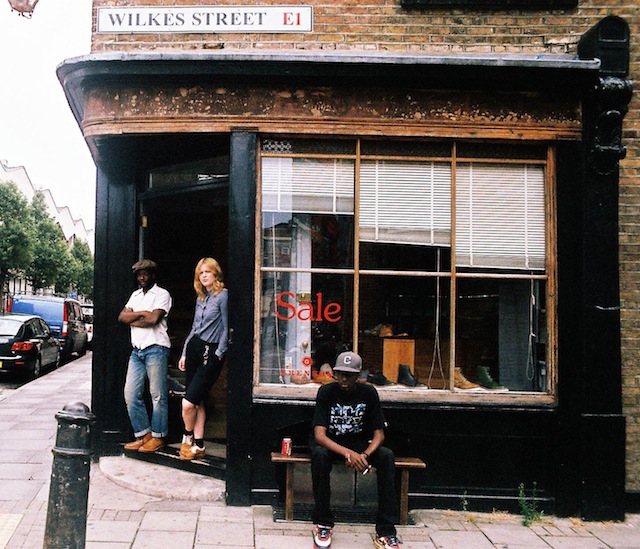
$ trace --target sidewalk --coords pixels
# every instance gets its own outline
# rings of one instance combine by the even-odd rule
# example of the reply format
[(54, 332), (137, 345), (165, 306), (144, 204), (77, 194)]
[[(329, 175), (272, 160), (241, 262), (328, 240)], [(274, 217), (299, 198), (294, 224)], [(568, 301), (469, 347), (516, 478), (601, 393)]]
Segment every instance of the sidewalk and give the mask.
[[(215, 548), (242, 549), (312, 548), (311, 522), (274, 522), (270, 506), (227, 507), (224, 502), (224, 482), (124, 457), (109, 457), (92, 466), (86, 536), (88, 549), (211, 549)], [(91, 353), (20, 388), (0, 401), (0, 548), (41, 549), (44, 538), (52, 458), (57, 426), (55, 415), (66, 403), (79, 401), (90, 404)], [(557, 548), (561, 549), (640, 548), (640, 515), (629, 515), (624, 523), (582, 522), (578, 519), (560, 519), (548, 517), (528, 528), (521, 525), (520, 517), (501, 513), (477, 513), (415, 509), (412, 513), (415, 525), (397, 528), (403, 549)], [(372, 525), (337, 524), (332, 549), (372, 548)]]

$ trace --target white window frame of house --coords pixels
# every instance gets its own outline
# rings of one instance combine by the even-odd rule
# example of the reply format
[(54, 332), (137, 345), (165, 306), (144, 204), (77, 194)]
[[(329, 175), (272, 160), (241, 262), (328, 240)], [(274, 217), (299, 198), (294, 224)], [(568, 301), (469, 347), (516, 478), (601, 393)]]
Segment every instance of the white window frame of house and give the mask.
[[(258, 173), (267, 174), (264, 185), (259, 177), (256, 229), (261, 236), (262, 201), (269, 200), (270, 211), (277, 205), (278, 211), (291, 211), (291, 204), (282, 201), (282, 196), (298, 192), (301, 197), (312, 188), (321, 195), (317, 209), (311, 201), (311, 211), (319, 213), (344, 213), (353, 208), (355, 232), (353, 269), (313, 268), (304, 270), (310, 273), (346, 274), (354, 277), (353, 341), (357, 351), (359, 278), (367, 275), (434, 277), (450, 281), (450, 295), (456, 296), (456, 281), (471, 278), (485, 278), (546, 281), (547, 352), (545, 362), (549, 373), (546, 392), (460, 393), (452, 389), (420, 390), (402, 386), (386, 387), (378, 392), (383, 401), (423, 402), (481, 402), (509, 405), (551, 405), (556, 403), (556, 369), (555, 270), (555, 148), (549, 144), (545, 158), (484, 158), (458, 157), (456, 143), (451, 144), (451, 156), (397, 158), (360, 154), (360, 143), (356, 140), (353, 155), (336, 155), (262, 151), (258, 160)], [(359, 242), (410, 243), (451, 247), (451, 256), (456, 258), (448, 272), (406, 272), (366, 270), (359, 265)], [(256, 337), (254, 357), (254, 399), (267, 401), (281, 398), (305, 401), (315, 398), (318, 384), (295, 385), (259, 383), (260, 343)], [(303, 165), (305, 159), (315, 159), (327, 166), (334, 166), (331, 178), (323, 178), (316, 170), (299, 169), (298, 191), (286, 182), (287, 176), (296, 164)], [(257, 238), (256, 295), (261, 295), (262, 274), (266, 272), (297, 271), (296, 267), (261, 267), (261, 238)], [(355, 162), (355, 196), (352, 200), (345, 191), (349, 184), (339, 164)], [(385, 174), (403, 182), (402, 186), (384, 189)], [(450, 302), (451, 333), (455, 334), (456, 298)], [(450, 364), (456, 364), (456, 337), (451, 337)], [(256, 333), (260, 333), (261, 311), (257, 302), (255, 319)], [(493, 213), (489, 216), (485, 209), (487, 199), (492, 201)], [(518, 222), (522, 217), (522, 208), (529, 212), (523, 227)], [(444, 194), (445, 182), (449, 187), (449, 202)], [(497, 230), (499, 238), (490, 238)], [(281, 172), (274, 179), (274, 170)]]

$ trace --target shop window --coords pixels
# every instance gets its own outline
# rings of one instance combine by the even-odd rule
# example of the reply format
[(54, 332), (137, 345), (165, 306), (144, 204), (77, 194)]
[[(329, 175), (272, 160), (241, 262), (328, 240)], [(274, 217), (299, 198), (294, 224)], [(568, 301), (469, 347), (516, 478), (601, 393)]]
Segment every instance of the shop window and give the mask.
[(548, 267), (553, 214), (546, 158), (541, 147), (524, 146), (520, 157), (516, 146), (466, 144), (456, 151), (457, 143), (331, 142), (319, 148), (304, 140), (267, 140), (261, 150), (260, 212), (261, 238), (258, 324), (260, 329), (256, 366), (256, 392), (282, 395), (276, 387), (297, 388), (295, 396), (313, 396), (313, 386), (331, 381), (330, 366), (338, 353), (349, 348), (362, 354), (365, 370), (361, 379), (377, 385), (389, 399), (412, 400), (452, 398), (497, 399), (521, 395), (553, 396), (553, 327), (547, 323), (553, 277)]

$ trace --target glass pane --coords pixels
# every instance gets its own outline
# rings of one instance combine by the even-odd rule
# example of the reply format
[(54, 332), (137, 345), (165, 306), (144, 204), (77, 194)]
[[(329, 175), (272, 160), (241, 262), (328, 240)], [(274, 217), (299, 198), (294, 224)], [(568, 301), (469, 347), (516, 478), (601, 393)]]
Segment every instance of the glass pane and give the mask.
[(209, 185), (218, 182), (223, 182), (228, 179), (229, 169), (229, 156), (218, 157), (196, 162), (185, 164), (175, 165), (165, 168), (160, 168), (149, 172), (148, 188), (156, 190), (201, 185)]
[(264, 157), (262, 161), (262, 211), (279, 212), (328, 213), (354, 213), (354, 178), (355, 172), (353, 160)]
[(451, 251), (449, 247), (442, 248), (397, 244), (375, 243), (361, 242), (360, 247), (360, 265), (362, 269), (381, 270), (408, 271), (441, 272), (449, 272), (451, 264)]
[(349, 140), (321, 139), (294, 139), (272, 138), (264, 138), (261, 144), (261, 150), (263, 153), (286, 154), (328, 155), (355, 155), (356, 149), (355, 141)]
[(531, 144), (529, 145), (501, 143), (485, 143), (461, 141), (457, 143), (457, 157), (460, 159), (468, 158), (505, 159), (531, 159), (546, 160), (547, 148), (545, 144)]
[(379, 161), (362, 161), (360, 176), (360, 240), (365, 241), (400, 243), (410, 243), (416, 245), (451, 245), (451, 167), (450, 163), (423, 162)]
[(337, 268), (353, 268), (353, 216), (340, 215), (264, 212), (262, 218), (263, 231), (262, 236), (262, 266), (269, 267), (308, 268), (314, 267)]
[(433, 388), (442, 389), (447, 387), (449, 358), (449, 298), (450, 282), (448, 278), (384, 276), (361, 276), (360, 281), (359, 351), (363, 359), (364, 368), (368, 370), (371, 382), (384, 387), (387, 382), (410, 386), (415, 382), (420, 383), (415, 389)]
[(361, 155), (366, 156), (392, 156), (432, 158), (450, 158), (452, 154), (452, 146), (450, 142), (445, 142), (423, 141), (418, 142), (408, 141), (361, 141)]
[(545, 209), (544, 170), (543, 166), (460, 163), (458, 167), (456, 186), (456, 265), (467, 267), (528, 269), (545, 270)]
[(338, 353), (344, 349), (351, 348), (353, 341), (353, 276), (281, 272), (265, 272), (262, 277), (260, 382), (271, 383), (306, 383), (316, 380), (323, 364), (333, 364)]
[(461, 391), (481, 392), (490, 391), (501, 392), (512, 391), (543, 392), (547, 389), (546, 344), (545, 282), (534, 280), (482, 279), (466, 279), (458, 281), (458, 295), (456, 319), (456, 357), (455, 388)]

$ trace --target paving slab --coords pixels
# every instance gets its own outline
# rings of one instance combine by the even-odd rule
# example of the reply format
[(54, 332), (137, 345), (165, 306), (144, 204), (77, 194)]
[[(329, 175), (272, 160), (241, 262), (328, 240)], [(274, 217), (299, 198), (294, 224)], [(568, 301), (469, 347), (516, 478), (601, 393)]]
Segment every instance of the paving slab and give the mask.
[(459, 549), (463, 548), (484, 549), (491, 549), (495, 546), (481, 532), (461, 531), (438, 531), (432, 533), (430, 537), (433, 543), (437, 549)]
[[(231, 526), (222, 527), (221, 523), (213, 522), (200, 522), (197, 527), (195, 541), (199, 544), (204, 544), (222, 546), (231, 544), (245, 546), (250, 546), (254, 541), (253, 523), (249, 522), (243, 525), (239, 523), (235, 523)], [(281, 542), (283, 537), (280, 537)]]
[(542, 538), (548, 545), (554, 549), (609, 549), (610, 546), (596, 538), (592, 537), (584, 538), (586, 537), (546, 537)]
[(630, 524), (614, 524), (610, 526), (604, 526), (590, 529), (590, 533), (606, 544), (610, 547), (616, 549), (635, 549), (640, 548), (640, 529)]
[(135, 541), (130, 549), (156, 549), (160, 548), (181, 549), (192, 549), (194, 542), (194, 536), (193, 532), (175, 531), (160, 530), (156, 531), (147, 531), (139, 533), (136, 537)]
[(548, 548), (547, 543), (526, 527), (521, 525), (513, 524), (484, 524), (479, 526), (480, 530), (493, 545), (497, 547), (522, 548), (532, 549), (543, 548)]
[(139, 524), (137, 522), (109, 521), (103, 521), (87, 520), (86, 533), (86, 541), (113, 542), (122, 542), (132, 544), (136, 536)]
[(141, 530), (166, 531), (185, 532), (194, 532), (198, 521), (198, 512), (192, 512), (158, 511), (147, 511), (144, 516), (139, 528)]

